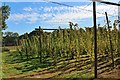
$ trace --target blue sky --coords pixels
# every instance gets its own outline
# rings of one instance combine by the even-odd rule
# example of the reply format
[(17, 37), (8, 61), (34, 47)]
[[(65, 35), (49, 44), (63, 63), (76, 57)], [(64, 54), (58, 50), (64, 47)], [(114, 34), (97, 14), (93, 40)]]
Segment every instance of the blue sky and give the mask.
[[(78, 23), (79, 27), (83, 27), (81, 28), (92, 26), (93, 22), (92, 12), (89, 11), (92, 11), (92, 4), (89, 0), (89, 2), (61, 2), (64, 4), (71, 5), (75, 7), (68, 7), (60, 5), (47, 2), (6, 2), (6, 5), (9, 5), (11, 9), (11, 13), (9, 19), (6, 21), (8, 25), (8, 28), (4, 31), (8, 31), (17, 32), (20, 34), (24, 34), (26, 32), (30, 32), (36, 28), (38, 28), (40, 25), (43, 28), (59, 28), (57, 27), (61, 26), (61, 28), (68, 28), (69, 26), (68, 22), (71, 21), (74, 23)], [(114, 15), (116, 16), (117, 14), (118, 8), (115, 6), (110, 6), (98, 3), (97, 6), (97, 12), (104, 13), (106, 11), (107, 11), (109, 15)], [(105, 22), (104, 23), (105, 18), (105, 15), (101, 14), (97, 14), (97, 24), (101, 23), (99, 24), (103, 25)], [(114, 19), (117, 19), (117, 17), (112, 17), (109, 16), (109, 19), (113, 22)], [(89, 4), (91, 5), (87, 6), (85, 6)]]

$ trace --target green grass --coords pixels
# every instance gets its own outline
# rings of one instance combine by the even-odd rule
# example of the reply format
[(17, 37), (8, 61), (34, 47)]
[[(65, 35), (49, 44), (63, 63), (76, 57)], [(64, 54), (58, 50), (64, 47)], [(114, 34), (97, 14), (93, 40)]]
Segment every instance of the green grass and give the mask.
[[(39, 72), (47, 69), (47, 70), (51, 69), (50, 70), (54, 71), (55, 74), (56, 70), (59, 71), (61, 69), (61, 70), (64, 69), (62, 70), (66, 69), (68, 70), (70, 66), (74, 66), (75, 65), (75, 61), (77, 60), (70, 60), (69, 62), (71, 63), (69, 64), (63, 64), (63, 60), (61, 63), (61, 61), (55, 66), (49, 65), (53, 63), (53, 59), (49, 58), (46, 59), (46, 62), (42, 63), (39, 63), (39, 59), (37, 58), (35, 58), (31, 60), (26, 61), (26, 57), (24, 55), (24, 57), (21, 61), (21, 58), (19, 54), (18, 55), (17, 51), (13, 50), (9, 52), (3, 52), (2, 55), (2, 78), (9, 78), (18, 77), (27, 76), (27, 75), (39, 73)], [(92, 74), (90, 73), (86, 73), (85, 71), (85, 73), (82, 71), (76, 71), (76, 70), (69, 73), (67, 73), (60, 75), (56, 75), (52, 77), (55, 78), (59, 78), (70, 79), (72, 80), (76, 78), (89, 78), (93, 77), (93, 72)], [(58, 69), (55, 68), (59, 67), (62, 66), (63, 66), (62, 68)], [(82, 68), (86, 68), (84, 67), (86, 66), (82, 67)], [(69, 69), (75, 68), (73, 67)], [(65, 62), (66, 63), (67, 63), (67, 61)], [(77, 64), (79, 64), (78, 62)], [(64, 66), (65, 65), (67, 66)]]
[(17, 52), (16, 51), (12, 51), (10, 52), (6, 52), (2, 53), (2, 77), (5, 78), (9, 78), (13, 76), (19, 75), (23, 74), (21, 75), (27, 75), (31, 73), (40, 71), (50, 67), (52, 67), (48, 65), (50, 64), (43, 64), (45, 63), (41, 64), (39, 63), (39, 59), (35, 58), (37, 59), (32, 60), (28, 60), (28, 61), (27, 63), (26, 59), (21, 60), (21, 59)]
[(79, 71), (75, 71), (67, 74), (63, 74), (59, 76), (54, 77), (57, 78), (61, 78), (65, 80), (69, 80), (82, 79), (82, 80), (85, 79), (85, 80), (88, 79), (95, 77), (94, 76), (94, 74), (92, 73), (87, 73), (83, 74), (83, 72)]

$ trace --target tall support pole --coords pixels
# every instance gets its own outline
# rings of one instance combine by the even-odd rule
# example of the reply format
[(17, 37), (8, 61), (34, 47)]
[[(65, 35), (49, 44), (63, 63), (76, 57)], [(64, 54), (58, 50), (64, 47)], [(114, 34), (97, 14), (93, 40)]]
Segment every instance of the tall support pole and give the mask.
[(120, 23), (119, 21), (118, 28), (119, 26), (118, 33), (118, 57), (120, 57)]
[(42, 43), (41, 38), (42, 38), (41, 34), (42, 36), (41, 27), (39, 25), (39, 55), (40, 63), (42, 63), (42, 52), (41, 54), (42, 47)]
[(93, 15), (94, 27), (94, 77), (97, 78), (97, 34), (96, 21), (96, 4), (97, 3), (93, 2)]
[(111, 56), (112, 62), (112, 66), (114, 69), (114, 59), (113, 50), (112, 43), (112, 39), (110, 33), (111, 32), (110, 29), (109, 22), (107, 14), (107, 12), (105, 12), (107, 22), (108, 28), (108, 33), (109, 31), (108, 35), (109, 35), (110, 47)]
[[(120, 57), (120, 6), (118, 8), (118, 57)], [(120, 4), (120, 0), (119, 3)]]

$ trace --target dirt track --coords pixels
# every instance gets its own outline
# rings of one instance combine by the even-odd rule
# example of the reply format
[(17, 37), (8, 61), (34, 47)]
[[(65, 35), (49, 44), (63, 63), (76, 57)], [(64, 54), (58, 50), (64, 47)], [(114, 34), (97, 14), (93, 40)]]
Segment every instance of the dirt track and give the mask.
[(109, 78), (120, 79), (120, 69), (115, 69), (108, 72), (105, 72), (99, 75), (99, 77), (104, 78)]

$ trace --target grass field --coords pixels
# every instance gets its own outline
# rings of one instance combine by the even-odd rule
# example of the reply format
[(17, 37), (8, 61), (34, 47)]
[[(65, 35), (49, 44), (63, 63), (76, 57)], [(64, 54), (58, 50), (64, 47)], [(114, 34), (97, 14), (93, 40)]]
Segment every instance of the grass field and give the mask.
[(43, 66), (43, 67), (47, 65), (44, 65), (40, 64), (42, 65), (37, 64), (37, 60), (29, 61), (27, 62), (23, 60), (24, 61), (20, 60), (19, 55), (17, 55), (15, 51), (10, 51), (12, 52), (4, 52), (2, 55), (2, 62), (3, 62), (2, 66), (3, 76), (2, 74), (3, 78), (10, 78), (14, 76), (24, 74), (22, 75), (26, 74), (25, 75), (32, 73), (30, 72), (36, 72), (38, 70), (39, 71), (45, 68), (38, 68), (38, 66)]
[[(39, 58), (36, 57), (36, 58), (29, 59), (27, 62), (26, 59), (25, 55), (23, 59), (22, 59), (16, 50), (12, 48), (8, 48), (11, 50), (9, 51), (4, 51), (0, 57), (2, 57), (2, 69), (2, 73), (0, 73), (0, 76), (3, 78), (18, 78), (16, 79), (23, 78), (39, 78), (55, 79), (70, 80), (83, 79), (87, 80), (93, 78), (94, 76), (94, 66), (90, 64), (92, 63), (86, 63), (89, 62), (89, 59), (85, 58), (82, 58), (82, 60), (78, 61), (75, 60), (77, 59), (67, 60), (60, 58), (56, 65), (53, 65), (54, 61), (52, 58), (47, 58), (43, 63), (39, 63)], [(109, 72), (105, 72), (99, 75), (106, 78), (113, 77), (120, 78), (118, 75), (119, 75), (119, 69), (110, 70), (109, 68)], [(102, 61), (98, 64), (100, 65), (99, 68), (101, 68), (100, 71), (107, 71), (103, 69), (108, 69), (108, 67), (103, 67), (109, 65), (108, 61)], [(81, 56), (84, 57), (86, 56)], [(103, 59), (102, 57), (101, 59)], [(115, 78), (114, 80), (116, 80)], [(104, 63), (106, 64), (103, 64)]]
[(3, 47), (0, 47), (2, 49), (6, 48), (7, 49), (12, 50), (10, 51), (15, 50), (16, 50), (16, 46), (7, 46)]
[[(80, 68), (83, 68), (80, 72), (79, 69), (81, 69), (75, 65), (80, 63), (77, 63), (75, 64), (75, 60), (70, 60), (70, 64), (66, 64), (68, 63), (66, 61), (65, 64), (61, 61), (55, 66), (51, 65), (53, 62), (53, 60), (49, 58), (47, 59), (45, 63), (40, 64), (38, 58), (35, 58), (31, 60), (26, 61), (25, 57), (22, 61), (19, 55), (16, 50), (15, 52), (15, 50), (13, 50), (13, 49), (8, 52), (3, 52), (2, 55), (2, 78), (18, 78), (22, 77), (31, 78), (29, 77), (34, 78), (62, 78), (67, 79), (82, 78), (92, 78), (94, 76), (92, 71), (92, 73), (87, 73), (87, 70), (84, 70), (85, 66)], [(89, 64), (88, 66), (90, 66)]]

